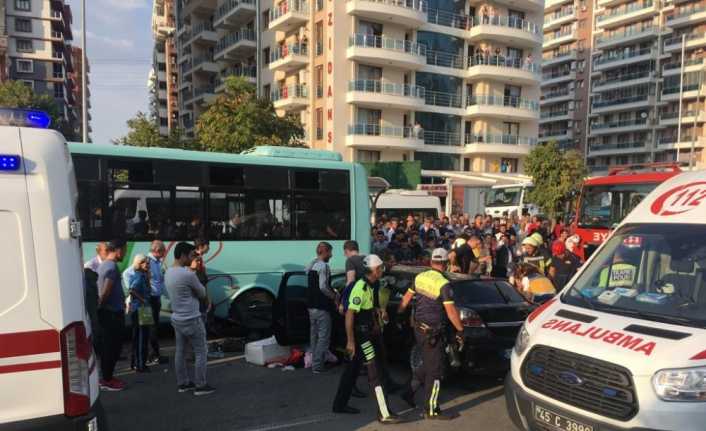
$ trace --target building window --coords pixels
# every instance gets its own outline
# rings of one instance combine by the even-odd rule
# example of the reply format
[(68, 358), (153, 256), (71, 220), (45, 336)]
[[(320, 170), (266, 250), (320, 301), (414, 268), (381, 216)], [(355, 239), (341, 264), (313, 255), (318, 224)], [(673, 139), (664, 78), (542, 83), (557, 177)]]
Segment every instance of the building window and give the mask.
[(15, 0), (15, 9), (19, 11), (31, 11), (31, 0)]
[(166, 71), (166, 63), (159, 62), (158, 65), (158, 71)]
[(271, 86), (268, 84), (263, 86), (263, 92), (262, 97), (266, 100), (270, 100), (271, 98)]
[(63, 98), (64, 96), (64, 84), (62, 83), (54, 83), (54, 97), (57, 98)]
[(379, 162), (381, 157), (380, 151), (364, 150), (357, 150), (357, 162)]
[(32, 32), (32, 23), (31, 19), (21, 18), (16, 18), (15, 21), (15, 30), (19, 32), (23, 32), (30, 33)]
[(516, 173), (518, 170), (518, 159), (510, 158), (505, 158), (501, 159), (500, 171), (503, 173)]
[(316, 97), (319, 98), (323, 97), (324, 78), (323, 65), (320, 65), (316, 67), (315, 75), (316, 81)]
[(34, 81), (32, 80), (20, 80), (20, 82), (21, 82), (29, 88), (33, 90), (34, 90)]
[(315, 114), (316, 139), (319, 140), (323, 139), (323, 122), (324, 124), (323, 108), (317, 108)]
[(33, 45), (33, 41), (30, 39), (17, 39), (16, 42), (16, 48), (18, 52), (21, 52), (30, 53), (34, 52)]
[(53, 78), (60, 79), (64, 77), (63, 65), (60, 63), (53, 63)]
[(17, 68), (17, 72), (22, 73), (33, 73), (33, 61), (31, 60), (21, 59), (17, 59), (16, 64)]
[(269, 25), (269, 14), (270, 10), (268, 9), (262, 13), (262, 29), (260, 30), (261, 32), (268, 29)]
[(324, 8), (324, 0), (316, 0), (316, 10), (319, 11), (323, 10)]
[(262, 63), (266, 65), (270, 63), (270, 49), (271, 48), (267, 47), (265, 48), (264, 48), (262, 53), (263, 57)]
[(318, 21), (315, 25), (316, 56), (322, 55), (323, 51), (324, 29), (323, 25), (323, 21)]

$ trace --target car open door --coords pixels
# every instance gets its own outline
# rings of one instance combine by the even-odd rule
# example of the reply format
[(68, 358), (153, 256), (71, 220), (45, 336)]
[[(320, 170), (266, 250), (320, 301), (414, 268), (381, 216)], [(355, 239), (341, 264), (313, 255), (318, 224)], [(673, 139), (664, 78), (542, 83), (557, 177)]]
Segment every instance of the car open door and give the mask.
[(289, 345), (304, 344), (308, 342), (309, 336), (309, 320), (307, 308), (307, 279), (305, 271), (297, 271), (284, 273), (279, 289), (277, 299), (275, 300), (273, 312), (273, 329), (277, 342), (281, 345)]

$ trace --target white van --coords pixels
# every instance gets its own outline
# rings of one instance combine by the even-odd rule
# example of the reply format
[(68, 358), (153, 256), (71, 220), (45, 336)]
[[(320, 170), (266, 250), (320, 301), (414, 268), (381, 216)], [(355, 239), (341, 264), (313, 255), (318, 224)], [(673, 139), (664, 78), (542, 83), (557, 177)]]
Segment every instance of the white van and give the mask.
[(402, 221), (411, 213), (421, 221), (426, 217), (438, 218), (441, 212), (441, 206), (439, 197), (431, 195), (426, 191), (391, 189), (380, 195), (376, 203), (375, 215), (377, 220), (384, 215), (388, 220), (395, 217)]
[[(72, 164), (65, 140), (59, 133), (49, 130), (1, 125), (0, 130), (0, 235), (3, 244), (0, 248), (0, 370), (0, 430), (78, 430), (93, 431), (103, 429), (103, 412), (100, 404), (97, 365), (91, 342), (91, 331), (84, 303), (82, 261), (78, 237), (80, 230), (75, 221), (77, 192)], [(0, 109), (0, 124), (27, 125), (34, 124), (47, 125), (44, 113)]]
[(681, 174), (661, 184), (638, 205), (593, 255), (560, 295), (536, 310), (529, 316), (518, 337), (511, 358), (511, 371), (506, 380), (506, 398), (509, 415), (519, 429), (555, 431), (654, 430), (703, 431), (706, 427), (706, 170)]
[(520, 184), (500, 185), (493, 186), (486, 192), (485, 207), (485, 214), (495, 217), (500, 217), (504, 215), (514, 216), (512, 215), (520, 216), (525, 214), (532, 215), (538, 214), (539, 210), (537, 206), (528, 202), (528, 193), (533, 187), (532, 183), (518, 183)]

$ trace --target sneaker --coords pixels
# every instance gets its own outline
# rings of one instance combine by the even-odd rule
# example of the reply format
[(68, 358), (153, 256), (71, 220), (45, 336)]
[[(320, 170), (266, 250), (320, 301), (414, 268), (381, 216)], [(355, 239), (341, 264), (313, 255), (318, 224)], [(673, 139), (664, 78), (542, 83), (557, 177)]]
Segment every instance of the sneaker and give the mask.
[(378, 417), (378, 422), (382, 424), (397, 424), (402, 423), (402, 420), (396, 415), (390, 414), (389, 416), (385, 417)]
[(151, 357), (146, 363), (147, 366), (150, 366), (159, 365), (160, 361), (158, 357)]
[(102, 380), (100, 380), (99, 383), (100, 390), (105, 391), (109, 391), (114, 392), (121, 391), (124, 389), (124, 385), (116, 384), (114, 383), (114, 379), (110, 381)]
[(178, 386), (178, 392), (180, 393), (184, 393), (189, 391), (193, 391), (195, 388), (195, 384), (191, 382), (189, 382), (189, 383), (181, 385)]
[(438, 412), (440, 413), (435, 413), (434, 415), (430, 415), (427, 413), (425, 413), (424, 417), (426, 420), (430, 420), (449, 421), (457, 418), (460, 415), (457, 413), (442, 413)]
[(215, 388), (212, 387), (207, 384), (206, 385), (199, 387), (195, 387), (194, 391), (194, 395), (197, 396), (207, 395), (212, 393), (215, 392)]

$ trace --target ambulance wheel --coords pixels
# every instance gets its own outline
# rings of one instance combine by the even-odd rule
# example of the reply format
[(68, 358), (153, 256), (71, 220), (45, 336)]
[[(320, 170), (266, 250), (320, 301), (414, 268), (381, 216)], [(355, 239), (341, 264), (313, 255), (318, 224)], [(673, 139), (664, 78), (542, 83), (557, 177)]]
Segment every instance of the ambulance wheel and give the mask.
[(272, 331), (272, 314), (274, 298), (269, 292), (259, 289), (252, 289), (238, 296), (231, 304), (229, 314), (231, 320), (241, 332), (251, 340), (255, 340), (265, 338), (271, 335)]

